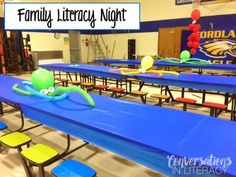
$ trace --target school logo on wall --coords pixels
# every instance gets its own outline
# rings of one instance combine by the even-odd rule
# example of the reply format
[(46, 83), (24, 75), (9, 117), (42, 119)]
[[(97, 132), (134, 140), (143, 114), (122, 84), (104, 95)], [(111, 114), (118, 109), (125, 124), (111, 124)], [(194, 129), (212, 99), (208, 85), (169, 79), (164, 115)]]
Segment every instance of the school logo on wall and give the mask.
[[(221, 64), (229, 64), (231, 63), (233, 58), (236, 57), (236, 29), (223, 29), (219, 30), (215, 29), (217, 30), (201, 30), (200, 35), (200, 45), (198, 49), (197, 48), (197, 53), (194, 57), (211, 61), (212, 63)], [(189, 50), (189, 48), (187, 45), (187, 39), (191, 31), (187, 30), (182, 32), (182, 35), (181, 50)]]
[(216, 39), (212, 40), (206, 41), (199, 46), (199, 51), (203, 53), (207, 56), (213, 58), (220, 58), (224, 59), (231, 56), (232, 57), (236, 57), (236, 41), (231, 40), (227, 39)]
[(199, 50), (196, 57), (204, 59), (209, 60), (214, 63), (225, 64), (230, 64), (232, 61), (233, 57), (236, 57), (236, 29), (224, 29), (220, 30), (202, 30), (200, 33), (200, 43)]

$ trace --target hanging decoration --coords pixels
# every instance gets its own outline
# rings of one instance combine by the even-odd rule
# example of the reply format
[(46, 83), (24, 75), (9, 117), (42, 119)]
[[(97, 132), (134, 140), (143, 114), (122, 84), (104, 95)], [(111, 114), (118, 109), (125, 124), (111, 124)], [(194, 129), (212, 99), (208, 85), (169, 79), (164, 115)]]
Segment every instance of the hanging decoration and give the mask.
[(189, 50), (191, 55), (196, 55), (197, 51), (198, 46), (199, 48), (200, 42), (200, 38), (199, 34), (201, 27), (201, 25), (199, 24), (197, 24), (197, 22), (200, 18), (200, 11), (198, 9), (194, 9), (191, 14), (192, 23), (188, 25), (188, 29), (192, 31), (192, 32), (188, 37), (188, 41), (187, 46), (191, 49)]

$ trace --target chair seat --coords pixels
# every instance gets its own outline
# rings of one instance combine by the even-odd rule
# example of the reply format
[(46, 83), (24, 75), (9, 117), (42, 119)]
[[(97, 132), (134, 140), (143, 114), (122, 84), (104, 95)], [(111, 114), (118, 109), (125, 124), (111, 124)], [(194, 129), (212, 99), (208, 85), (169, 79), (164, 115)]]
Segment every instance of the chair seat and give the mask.
[(54, 157), (56, 157), (59, 153), (55, 150), (50, 147), (47, 146), (42, 144), (36, 144), (22, 151), (21, 154), (22, 156), (31, 161), (38, 164), (42, 164), (46, 162)]
[(55, 78), (56, 81), (67, 82), (69, 81), (69, 79), (59, 78)]
[(94, 177), (96, 175), (96, 171), (84, 164), (74, 160), (66, 160), (51, 170), (52, 174), (56, 176), (57, 177)]
[(1, 138), (0, 136), (0, 141), (7, 146), (12, 148), (16, 148), (25, 144), (29, 143), (31, 140), (32, 139), (28, 136), (22, 133), (18, 132), (13, 132), (2, 136)]
[(83, 86), (86, 87), (93, 87), (94, 85), (94, 83), (84, 82), (80, 84)]
[(74, 85), (78, 85), (82, 82), (78, 81), (69, 81), (69, 83)]
[(98, 89), (107, 89), (109, 87), (105, 85), (96, 85), (95, 88)]
[(6, 124), (2, 122), (0, 122), (0, 130), (3, 130), (7, 128), (8, 127), (7, 124)]
[(204, 102), (203, 105), (204, 106), (212, 108), (221, 109), (226, 109), (227, 107), (227, 105), (218, 103), (210, 102)]
[(178, 102), (190, 104), (195, 104), (196, 102), (196, 100), (187, 98), (179, 97), (177, 98), (176, 99), (177, 103)]
[(165, 99), (169, 99), (171, 97), (169, 95), (157, 94), (152, 94), (151, 97), (154, 98)]
[(108, 89), (111, 91), (116, 92), (122, 92), (126, 89), (116, 87), (112, 87)]
[(132, 91), (131, 94), (139, 95), (144, 96), (142, 95), (147, 95), (148, 93), (148, 92), (136, 90), (137, 91)]

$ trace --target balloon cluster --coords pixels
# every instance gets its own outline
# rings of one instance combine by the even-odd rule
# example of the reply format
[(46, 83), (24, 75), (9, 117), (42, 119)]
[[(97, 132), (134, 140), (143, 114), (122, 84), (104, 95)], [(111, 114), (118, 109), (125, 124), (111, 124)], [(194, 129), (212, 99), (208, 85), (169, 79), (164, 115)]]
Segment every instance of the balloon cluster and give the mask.
[(191, 16), (192, 20), (193, 20), (191, 24), (188, 25), (188, 29), (192, 31), (192, 32), (188, 37), (188, 41), (187, 46), (191, 48), (190, 51), (191, 54), (194, 55), (196, 54), (196, 50), (199, 46), (200, 42), (199, 32), (201, 28), (201, 25), (199, 24), (197, 24), (198, 19), (199, 21), (200, 15), (200, 11), (196, 9), (192, 11)]

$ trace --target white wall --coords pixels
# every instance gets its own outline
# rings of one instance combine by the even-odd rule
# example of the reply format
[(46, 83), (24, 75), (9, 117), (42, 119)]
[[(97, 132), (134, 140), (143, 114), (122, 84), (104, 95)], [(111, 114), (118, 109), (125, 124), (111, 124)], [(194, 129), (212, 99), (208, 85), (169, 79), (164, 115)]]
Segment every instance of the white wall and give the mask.
[(136, 54), (141, 55), (156, 55), (157, 53), (157, 49), (158, 37), (157, 33), (127, 33), (123, 34), (116, 34), (103, 35), (105, 42), (108, 46), (108, 47), (112, 54), (113, 45), (115, 40), (115, 46), (113, 56), (112, 58), (121, 59), (127, 59), (128, 57), (128, 50), (127, 52), (128, 46), (128, 39), (136, 39)]
[[(136, 39), (136, 55), (153, 55), (157, 54), (158, 50), (157, 51), (158, 45), (158, 32), (154, 32), (150, 33), (135, 33), (117, 34), (115, 38), (113, 34), (102, 35), (109, 46), (109, 49), (112, 50), (113, 42), (116, 38), (116, 42), (115, 51), (113, 58), (127, 58), (128, 51), (127, 50), (128, 46), (127, 43), (128, 39)], [(175, 6), (175, 0), (141, 0), (141, 21), (151, 21), (171, 19), (186, 18), (190, 18), (191, 12), (193, 9), (193, 5), (187, 5)], [(236, 1), (232, 1), (232, 2), (202, 5), (198, 8), (201, 12), (201, 16), (209, 16), (227, 14), (236, 14)]]
[(68, 34), (60, 34), (60, 38), (59, 39), (55, 39), (54, 37), (54, 33), (34, 32), (24, 32), (23, 35), (25, 38), (26, 34), (30, 34), (31, 41), (30, 42), (32, 50), (33, 51), (45, 51), (58, 50), (62, 50), (63, 52), (64, 61), (65, 63), (69, 63), (70, 59), (69, 50), (69, 45), (65, 45), (64, 42), (64, 37), (68, 37)]

